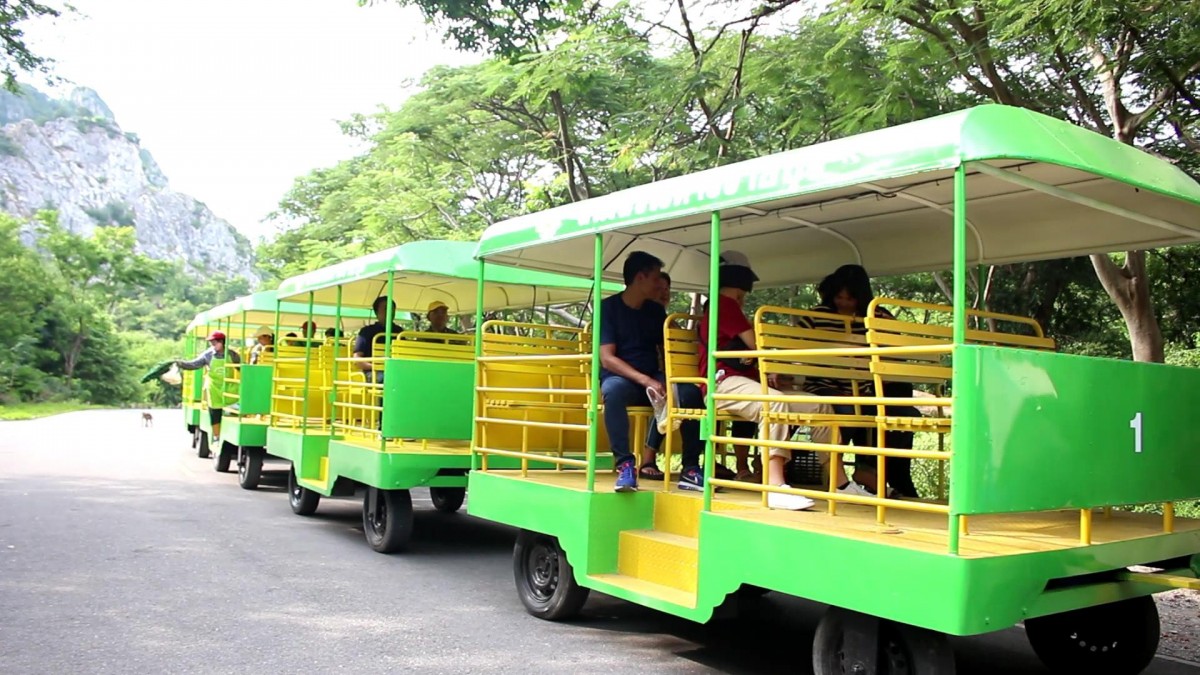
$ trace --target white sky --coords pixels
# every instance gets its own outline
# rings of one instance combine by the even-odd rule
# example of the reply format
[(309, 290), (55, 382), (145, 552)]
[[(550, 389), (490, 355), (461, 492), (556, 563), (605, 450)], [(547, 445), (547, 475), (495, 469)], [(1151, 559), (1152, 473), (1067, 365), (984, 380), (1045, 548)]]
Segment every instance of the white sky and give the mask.
[[(354, 155), (359, 148), (341, 134), (335, 121), (375, 110), (380, 103), (395, 109), (410, 91), (411, 82), (435, 64), (465, 64), (479, 59), (442, 44), (437, 31), (425, 25), (418, 12), (388, 4), (360, 8), (354, 0), (72, 0), (80, 14), (25, 27), (35, 52), (56, 59), (55, 74), (76, 85), (94, 88), (111, 108), (123, 130), (137, 133), (169, 178), (172, 188), (201, 200), (255, 241), (275, 228), (259, 222), (275, 208), (296, 177)], [(45, 90), (44, 82), (26, 78)]]

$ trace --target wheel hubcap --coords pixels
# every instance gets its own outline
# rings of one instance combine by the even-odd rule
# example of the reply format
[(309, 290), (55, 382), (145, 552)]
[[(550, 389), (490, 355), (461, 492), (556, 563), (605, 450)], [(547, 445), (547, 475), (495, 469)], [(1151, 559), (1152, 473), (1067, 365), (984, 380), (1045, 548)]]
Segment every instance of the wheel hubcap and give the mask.
[(544, 544), (540, 544), (531, 550), (527, 561), (532, 590), (539, 599), (548, 600), (553, 594), (557, 586), (558, 578), (558, 558), (557, 551)]

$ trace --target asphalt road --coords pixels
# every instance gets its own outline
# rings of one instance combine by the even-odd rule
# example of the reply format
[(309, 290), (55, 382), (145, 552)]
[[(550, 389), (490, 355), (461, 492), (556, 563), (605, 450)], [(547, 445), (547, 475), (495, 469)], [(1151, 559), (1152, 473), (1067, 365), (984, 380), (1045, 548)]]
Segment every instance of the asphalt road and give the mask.
[[(280, 483), (251, 493), (237, 488), (234, 474), (216, 474), (209, 462), (192, 456), (179, 411), (155, 411), (155, 428), (141, 428), (140, 411), (87, 411), (27, 422), (0, 422), (0, 673), (119, 672), (433, 672), (717, 672), (744, 673), (811, 672), (809, 646), (822, 607), (772, 593), (737, 619), (718, 619), (703, 627), (593, 593), (580, 621), (556, 625), (526, 615), (514, 592), (510, 559), (514, 531), (461, 514), (447, 516), (433, 511), (424, 492), (418, 494), (414, 551), (389, 557), (371, 551), (362, 538), (359, 502), (324, 501), (314, 518), (292, 515)], [(1043, 672), (1018, 628), (988, 636), (954, 641), (959, 673)], [(1159, 657), (1147, 672), (1162, 675), (1200, 672), (1200, 665)]]

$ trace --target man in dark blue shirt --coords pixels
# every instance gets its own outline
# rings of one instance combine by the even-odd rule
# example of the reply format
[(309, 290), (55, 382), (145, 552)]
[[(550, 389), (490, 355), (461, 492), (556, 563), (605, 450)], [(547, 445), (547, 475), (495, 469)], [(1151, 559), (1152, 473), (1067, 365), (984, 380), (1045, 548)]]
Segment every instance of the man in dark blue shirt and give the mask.
[[(601, 388), (604, 404), (604, 421), (618, 472), (616, 492), (630, 492), (638, 489), (634, 455), (630, 451), (628, 407), (649, 404), (647, 388), (665, 397), (665, 376), (659, 368), (659, 354), (663, 344), (663, 327), (666, 317), (665, 308), (656, 301), (663, 261), (640, 250), (628, 255), (623, 268), (625, 290), (602, 301), (600, 305), (600, 329)], [(679, 428), (683, 439), (683, 458), (679, 487), (686, 490), (703, 490), (703, 474), (698, 467), (702, 445), (699, 438), (699, 421), (686, 419)], [(690, 385), (678, 386), (677, 407), (700, 408), (704, 405), (698, 389)]]
[[(388, 301), (387, 296), (380, 296), (373, 302), (373, 309), (377, 318), (377, 322), (366, 326), (361, 329), (356, 339), (353, 352), (353, 356), (357, 358), (369, 358), (373, 356), (374, 341), (377, 336), (386, 332)], [(373, 366), (370, 361), (360, 361), (359, 366), (370, 380)], [(374, 381), (380, 384), (383, 380), (383, 371), (376, 371), (374, 375)], [(397, 335), (404, 330), (393, 322), (391, 330), (393, 336)], [(395, 303), (391, 302), (391, 313), (394, 319), (396, 311)]]

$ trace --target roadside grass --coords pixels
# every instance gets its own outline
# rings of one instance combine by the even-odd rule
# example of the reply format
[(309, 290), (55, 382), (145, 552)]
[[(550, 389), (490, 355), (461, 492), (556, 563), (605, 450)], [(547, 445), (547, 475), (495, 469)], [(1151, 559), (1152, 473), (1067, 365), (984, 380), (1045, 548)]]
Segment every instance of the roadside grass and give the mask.
[(0, 405), (0, 420), (13, 421), (18, 420), (28, 420), (81, 410), (98, 408), (103, 406), (97, 406), (74, 401), (59, 401), (57, 402), (22, 403), (6, 405)]

